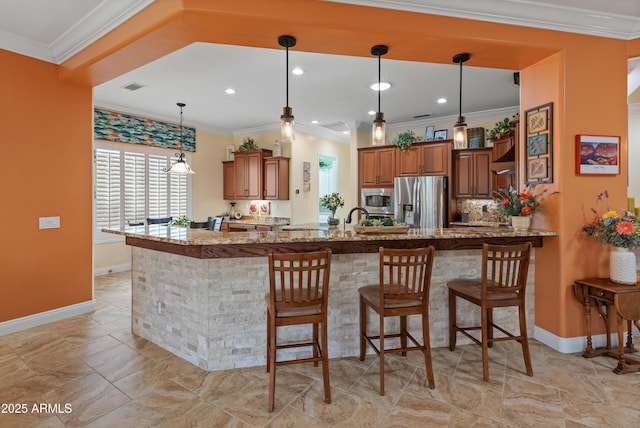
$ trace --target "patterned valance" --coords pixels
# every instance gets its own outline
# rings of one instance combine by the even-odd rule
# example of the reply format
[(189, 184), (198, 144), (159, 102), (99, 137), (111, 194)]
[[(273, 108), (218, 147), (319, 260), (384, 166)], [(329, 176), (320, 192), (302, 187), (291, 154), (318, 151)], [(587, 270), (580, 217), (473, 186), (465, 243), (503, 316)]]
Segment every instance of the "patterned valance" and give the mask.
[[(94, 138), (111, 141), (145, 145), (164, 148), (179, 149), (181, 133), (179, 125), (143, 118), (136, 117), (116, 112), (94, 109)], [(195, 133), (195, 128), (184, 127), (184, 133), (183, 150), (195, 152), (196, 148)]]

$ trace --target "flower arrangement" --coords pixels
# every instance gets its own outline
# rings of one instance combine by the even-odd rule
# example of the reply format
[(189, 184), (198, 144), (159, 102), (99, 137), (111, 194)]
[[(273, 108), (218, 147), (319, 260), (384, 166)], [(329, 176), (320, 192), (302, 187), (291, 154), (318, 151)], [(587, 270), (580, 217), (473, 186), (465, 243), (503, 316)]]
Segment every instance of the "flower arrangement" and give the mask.
[(505, 216), (528, 216), (533, 215), (535, 211), (541, 208), (541, 201), (542, 197), (548, 190), (547, 188), (540, 193), (534, 193), (535, 189), (535, 186), (527, 186), (521, 193), (511, 186), (505, 191), (495, 192), (498, 198), (499, 208), (500, 212)]
[(625, 210), (621, 211), (610, 210), (608, 204), (608, 191), (606, 190), (597, 196), (597, 201), (607, 200), (607, 205), (606, 210), (603, 214), (599, 214), (597, 210), (592, 208), (591, 211), (596, 215), (592, 222), (584, 224), (582, 228), (583, 233), (593, 237), (606, 244), (624, 248), (632, 249), (640, 246), (640, 224), (634, 213)]
[(324, 195), (320, 200), (321, 206), (329, 210), (332, 214), (332, 218), (335, 218), (335, 213), (338, 207), (344, 207), (344, 199), (339, 193), (335, 192), (330, 194)]

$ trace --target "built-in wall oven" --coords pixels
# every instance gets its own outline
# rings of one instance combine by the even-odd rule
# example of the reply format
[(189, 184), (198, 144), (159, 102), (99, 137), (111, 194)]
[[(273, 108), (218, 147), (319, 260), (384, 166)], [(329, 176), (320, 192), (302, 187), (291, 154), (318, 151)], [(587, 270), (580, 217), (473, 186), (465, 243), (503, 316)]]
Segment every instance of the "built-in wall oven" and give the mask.
[(394, 212), (394, 200), (393, 196), (394, 190), (393, 188), (367, 188), (361, 190), (361, 206), (366, 209), (370, 216), (378, 217), (385, 216), (393, 216)]

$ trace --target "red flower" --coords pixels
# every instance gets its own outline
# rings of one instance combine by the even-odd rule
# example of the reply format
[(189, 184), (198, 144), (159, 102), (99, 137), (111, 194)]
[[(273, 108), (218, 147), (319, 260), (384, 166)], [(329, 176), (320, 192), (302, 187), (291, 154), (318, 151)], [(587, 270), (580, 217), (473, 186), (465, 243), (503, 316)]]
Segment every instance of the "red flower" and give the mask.
[(519, 196), (520, 201), (523, 201), (531, 199), (531, 195), (526, 193), (521, 193)]
[(633, 224), (629, 222), (624, 221), (620, 221), (616, 226), (616, 230), (619, 234), (624, 235), (626, 235), (631, 234), (635, 232), (635, 228)]
[(508, 198), (505, 198), (503, 201), (503, 205), (507, 206), (510, 205), (510, 202)]
[(523, 206), (521, 210), (521, 215), (524, 216), (530, 215), (532, 211), (530, 207), (526, 206)]

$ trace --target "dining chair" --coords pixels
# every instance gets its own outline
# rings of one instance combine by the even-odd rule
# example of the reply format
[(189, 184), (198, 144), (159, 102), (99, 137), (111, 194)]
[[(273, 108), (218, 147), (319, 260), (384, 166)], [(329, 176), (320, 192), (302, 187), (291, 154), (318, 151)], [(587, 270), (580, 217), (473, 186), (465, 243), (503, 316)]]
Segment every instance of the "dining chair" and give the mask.
[(193, 229), (201, 229), (214, 230), (215, 222), (215, 221), (194, 222), (192, 221), (190, 224), (190, 228)]
[(209, 222), (210, 221), (214, 221), (215, 222), (214, 226), (212, 230), (217, 231), (221, 231), (221, 227), (223, 222), (224, 217), (220, 216), (221, 217), (215, 217), (212, 216), (208, 217)]
[[(265, 296), (267, 307), (267, 362), (266, 369), (269, 374), (269, 388), (268, 411), (272, 412), (274, 408), (276, 371), (276, 366), (301, 363), (313, 362), (315, 367), (321, 361), (324, 391), (324, 402), (331, 403), (331, 395), (329, 377), (327, 325), (327, 313), (331, 256), (331, 250), (305, 253), (268, 254), (269, 274), (269, 292)], [(281, 344), (277, 343), (277, 328), (312, 323), (312, 340)], [(277, 360), (277, 350), (311, 346), (312, 350), (311, 356), (305, 358)]]
[[(450, 351), (455, 350), (457, 332), (461, 333), (477, 344), (482, 345), (483, 377), (485, 381), (489, 381), (488, 349), (497, 341), (515, 340), (521, 343), (527, 376), (533, 376), (528, 341), (526, 321), (525, 300), (527, 278), (531, 249), (531, 242), (522, 244), (506, 245), (495, 245), (484, 243), (482, 257), (482, 276), (478, 279), (456, 279), (448, 281), (449, 297), (449, 319)], [(456, 301), (458, 297), (480, 307), (481, 317), (480, 325), (464, 326), (459, 325), (456, 318)], [(493, 309), (517, 307), (519, 320), (519, 334), (515, 334), (493, 323)], [(474, 330), (481, 330), (481, 340), (470, 334)], [(494, 337), (494, 329), (504, 334), (498, 337)]]
[[(435, 383), (432, 365), (429, 324), (429, 297), (431, 276), (435, 249), (432, 245), (424, 248), (410, 249), (399, 249), (379, 248), (379, 284), (365, 286), (358, 289), (360, 306), (360, 360), (364, 362), (367, 343), (379, 357), (380, 395), (384, 396), (384, 360), (387, 353), (400, 353), (405, 357), (407, 351), (419, 350), (423, 353), (429, 389), (435, 388)], [(420, 315), (422, 328), (422, 345), (407, 330), (407, 317), (411, 315)], [(379, 329), (378, 335), (370, 335), (367, 331), (367, 307), (378, 313)], [(396, 333), (386, 333), (385, 328), (385, 318), (400, 316), (400, 331)], [(400, 337), (400, 346), (385, 348), (385, 340)], [(407, 339), (413, 344), (409, 347)], [(373, 341), (378, 340), (378, 347)]]
[(172, 219), (172, 217), (164, 217), (162, 218), (148, 218), (146, 219), (147, 223), (147, 225), (156, 224), (161, 225), (165, 225), (169, 223)]

